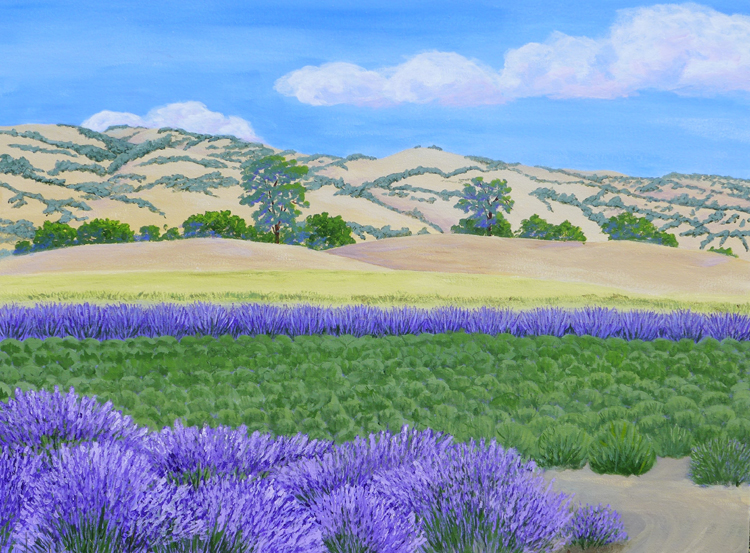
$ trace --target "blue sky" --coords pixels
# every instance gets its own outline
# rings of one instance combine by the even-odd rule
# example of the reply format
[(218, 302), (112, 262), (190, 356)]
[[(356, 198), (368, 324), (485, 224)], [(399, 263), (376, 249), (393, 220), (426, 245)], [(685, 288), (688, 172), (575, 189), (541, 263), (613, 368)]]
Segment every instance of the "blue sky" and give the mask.
[(382, 157), (416, 145), (436, 145), (453, 152), (528, 164), (589, 170), (610, 169), (638, 176), (660, 176), (672, 171), (750, 177), (750, 5), (745, 1), (716, 0), (699, 3), (660, 4), (620, 0), (443, 2), (439, 1), (326, 2), (180, 1), (5, 1), (0, 4), (0, 125), (30, 123), (84, 124), (93, 128), (128, 122), (154, 126), (179, 126), (195, 131), (235, 134), (303, 152), (345, 155), (357, 152)]

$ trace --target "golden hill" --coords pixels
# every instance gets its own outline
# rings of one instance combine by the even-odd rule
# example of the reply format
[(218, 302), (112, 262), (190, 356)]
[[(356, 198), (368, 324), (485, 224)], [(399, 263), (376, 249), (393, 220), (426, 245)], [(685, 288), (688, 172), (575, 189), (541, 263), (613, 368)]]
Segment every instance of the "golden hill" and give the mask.
[[(652, 218), (657, 227), (676, 235), (681, 249), (697, 250), (724, 245), (750, 261), (746, 247), (750, 233), (750, 181), (719, 176), (670, 174), (659, 179), (630, 177), (609, 171), (593, 173), (525, 166), (446, 152), (433, 147), (409, 149), (379, 160), (355, 154), (344, 159), (327, 155), (305, 155), (291, 151), (280, 152), (311, 168), (306, 182), (308, 207), (301, 216), (327, 211), (331, 216), (340, 215), (355, 226), (357, 241), (373, 241), (382, 227), (434, 234), (447, 233), (465, 214), (454, 207), (463, 184), (478, 176), (507, 179), (516, 205), (507, 217), (515, 230), (522, 220), (536, 213), (555, 225), (567, 219), (583, 229), (589, 245), (608, 241), (598, 223), (626, 209)], [(58, 125), (23, 125), (0, 128), (0, 242), (0, 249), (9, 249), (46, 220), (68, 222), (74, 226), (101, 216), (126, 222), (137, 232), (144, 225), (179, 227), (188, 216), (210, 210), (230, 210), (249, 221), (255, 208), (238, 205), (243, 192), (240, 165), (245, 160), (280, 150), (230, 137), (200, 135), (179, 130), (112, 127), (102, 134), (78, 127)]]

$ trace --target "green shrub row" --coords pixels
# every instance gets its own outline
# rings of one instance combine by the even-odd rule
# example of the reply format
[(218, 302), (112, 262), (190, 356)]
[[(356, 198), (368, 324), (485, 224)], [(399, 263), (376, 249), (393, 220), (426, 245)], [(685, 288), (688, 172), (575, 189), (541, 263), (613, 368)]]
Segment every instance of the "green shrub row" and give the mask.
[(110, 401), (139, 423), (157, 429), (178, 419), (189, 425), (245, 424), (252, 430), (282, 434), (304, 433), (340, 442), (388, 428), (399, 430), (403, 424), (449, 432), (459, 441), (494, 438), (547, 466), (580, 467), (588, 461), (593, 470), (635, 474), (649, 469), (653, 455), (683, 457), (696, 447), (718, 438), (750, 443), (750, 343), (728, 340), (629, 342), (618, 339), (492, 336), (460, 333), (358, 339), (350, 336), (254, 337), (187, 337), (179, 341), (170, 337), (104, 341), (54, 338), (0, 341), (0, 399), (13, 394), (14, 389), (74, 389), (79, 393)]

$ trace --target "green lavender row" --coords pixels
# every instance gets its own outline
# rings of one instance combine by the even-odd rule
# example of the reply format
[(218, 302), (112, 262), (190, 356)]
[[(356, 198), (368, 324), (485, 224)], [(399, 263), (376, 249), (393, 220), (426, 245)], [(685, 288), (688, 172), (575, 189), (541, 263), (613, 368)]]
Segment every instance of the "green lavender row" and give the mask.
[(302, 431), (312, 439), (334, 439), (337, 444), (384, 430), (398, 431), (403, 425), (449, 433), (458, 441), (493, 439), (547, 465), (560, 465), (553, 457), (560, 444), (575, 442), (585, 464), (589, 441), (617, 426), (648, 442), (659, 456), (683, 457), (693, 448), (718, 438), (750, 443), (750, 342), (708, 339), (693, 341), (599, 339), (587, 336), (531, 337), (458, 333), (380, 337), (322, 336), (268, 336), (156, 338), (99, 341), (54, 338), (0, 341), (0, 401), (13, 396), (15, 389), (70, 389), (111, 403), (138, 423), (157, 430), (179, 419), (188, 426), (247, 425), (248, 429), (288, 436)]

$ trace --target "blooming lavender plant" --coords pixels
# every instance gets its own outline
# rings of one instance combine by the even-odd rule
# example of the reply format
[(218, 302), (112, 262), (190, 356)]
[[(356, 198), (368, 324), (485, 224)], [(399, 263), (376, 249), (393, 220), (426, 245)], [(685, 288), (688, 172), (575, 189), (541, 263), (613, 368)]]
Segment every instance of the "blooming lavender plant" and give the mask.
[(184, 427), (178, 419), (172, 428), (164, 428), (160, 433), (151, 435), (148, 441), (149, 456), (157, 474), (180, 484), (189, 483), (196, 487), (212, 475), (234, 476), (240, 479), (266, 475), (270, 470), (299, 460), (319, 457), (334, 449), (334, 442), (313, 440), (302, 434), (291, 437), (255, 433), (247, 437), (247, 427), (243, 425), (236, 429), (224, 426), (213, 428), (205, 426), (201, 429), (194, 427)]
[(505, 450), (493, 440), (486, 447), (483, 439), (478, 445), (472, 439), (469, 443), (456, 444), (444, 455), (430, 459), (419, 459), (397, 469), (375, 475), (372, 482), (373, 490), (392, 501), (402, 509), (416, 514), (418, 523), (426, 538), (425, 551), (434, 552), (442, 551), (461, 552), (476, 549), (492, 552), (552, 551), (566, 542), (564, 531), (572, 516), (568, 509), (569, 499), (563, 494), (556, 494), (551, 491), (551, 483), (545, 486), (543, 477), (533, 461), (525, 462), (515, 450)]
[(579, 505), (573, 508), (573, 517), (569, 525), (568, 530), (570, 537), (570, 545), (579, 546), (583, 549), (602, 546), (627, 540), (627, 534), (619, 514), (608, 505), (605, 507), (600, 504), (596, 506), (590, 505)]
[(256, 480), (242, 480), (232, 477), (222, 478), (214, 476), (205, 481), (198, 489), (189, 489), (188, 494), (180, 500), (182, 507), (189, 512), (188, 520), (194, 521), (187, 536), (178, 536), (158, 550), (161, 553), (327, 553), (321, 538), (321, 532), (312, 514), (297, 502), (293, 497), (282, 490), (270, 479)]
[(14, 535), (16, 542), (30, 544), (28, 550), (32, 553), (68, 552), (91, 553), (102, 551), (109, 553), (144, 553), (147, 548), (160, 543), (167, 536), (179, 536), (188, 534), (191, 520), (182, 500), (187, 495), (188, 487), (174, 488), (152, 471), (147, 457), (116, 442), (103, 442), (70, 447), (63, 445), (53, 459), (51, 468), (41, 476), (32, 498), (24, 505)]
[(0, 446), (21, 450), (26, 447), (38, 452), (54, 450), (64, 444), (76, 444), (95, 441), (119, 441), (129, 447), (138, 448), (148, 432), (148, 428), (140, 428), (132, 422), (131, 418), (113, 409), (112, 403), (101, 404), (94, 398), (84, 397), (80, 398), (71, 386), (68, 394), (62, 396), (56, 386), (53, 393), (44, 390), (23, 392), (17, 388), (15, 398), (5, 403), (0, 402)]
[(377, 336), (464, 331), (492, 335), (509, 333), (515, 336), (562, 335), (568, 334), (648, 340), (660, 338), (700, 340), (704, 338), (750, 340), (750, 316), (723, 313), (703, 314), (682, 310), (668, 313), (591, 308), (572, 310), (556, 308), (541, 308), (523, 312), (504, 309), (443, 307), (427, 310), (410, 307), (381, 309), (364, 305), (330, 308), (307, 305), (277, 306), (250, 303), (228, 306), (197, 303), (191, 305), (161, 304), (152, 307), (122, 304), (99, 306), (89, 305), (38, 304), (34, 307), (8, 305), (0, 307), (0, 340), (73, 336), (79, 339), (125, 339), (138, 336), (154, 337), (167, 335), (179, 338), (199, 334), (215, 336), (232, 335), (286, 334), (290, 336), (323, 334), (363, 336)]
[(303, 460), (289, 465), (277, 471), (272, 471), (272, 476), (286, 489), (301, 501), (307, 507), (316, 499), (332, 492), (336, 489), (347, 484), (354, 486), (365, 486), (377, 472), (408, 464), (417, 459), (429, 458), (442, 455), (448, 450), (452, 437), (429, 429), (424, 431), (410, 430), (405, 424), (400, 433), (392, 436), (388, 431), (372, 434), (367, 439), (357, 436), (353, 442), (343, 443), (319, 459)]
[(35, 481), (40, 472), (39, 459), (32, 452), (26, 451), (24, 455), (19, 455), (7, 448), (3, 448), (0, 452), (0, 553), (8, 553), (14, 545), (13, 534), (22, 510), (31, 495)]
[(417, 529), (414, 513), (405, 512), (391, 505), (381, 497), (373, 493), (365, 487), (345, 485), (314, 501), (311, 507), (311, 511), (322, 528), (323, 541), (331, 553), (352, 553), (361, 552), (384, 553), (416, 553), (426, 540)]

